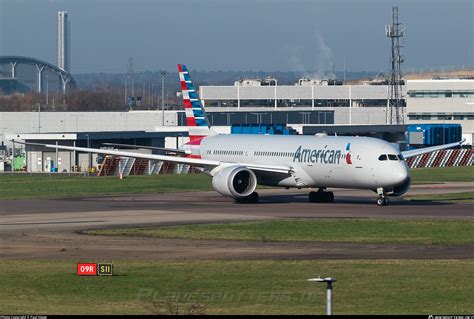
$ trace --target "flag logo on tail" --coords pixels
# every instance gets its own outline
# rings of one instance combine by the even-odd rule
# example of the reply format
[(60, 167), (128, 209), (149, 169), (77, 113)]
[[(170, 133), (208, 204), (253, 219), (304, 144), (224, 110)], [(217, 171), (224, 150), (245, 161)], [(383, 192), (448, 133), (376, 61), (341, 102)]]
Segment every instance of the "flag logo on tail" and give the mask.
[(188, 71), (185, 65), (179, 63), (178, 66), (180, 81), (182, 91), (185, 110), (187, 126), (191, 127), (195, 126), (202, 127), (209, 127), (209, 124), (201, 102), (197, 93), (193, 85)]

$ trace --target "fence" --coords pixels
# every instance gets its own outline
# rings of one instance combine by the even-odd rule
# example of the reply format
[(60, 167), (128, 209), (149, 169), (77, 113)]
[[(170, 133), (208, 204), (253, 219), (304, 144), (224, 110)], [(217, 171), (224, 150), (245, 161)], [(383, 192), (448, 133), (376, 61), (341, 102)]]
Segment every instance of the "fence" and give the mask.
[(441, 150), (425, 154), (420, 155), (406, 159), (407, 163), (410, 168), (442, 167), (455, 166), (466, 166), (473, 165), (473, 154), (472, 147), (467, 149)]

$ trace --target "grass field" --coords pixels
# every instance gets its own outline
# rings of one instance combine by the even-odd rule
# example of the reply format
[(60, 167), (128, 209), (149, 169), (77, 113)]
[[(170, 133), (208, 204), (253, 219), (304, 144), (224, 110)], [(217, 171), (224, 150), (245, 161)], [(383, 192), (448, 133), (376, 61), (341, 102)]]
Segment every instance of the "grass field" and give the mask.
[(69, 197), (102, 194), (127, 193), (145, 193), (152, 192), (156, 193), (165, 192), (194, 191), (211, 190), (211, 178), (202, 174), (172, 175), (129, 176), (121, 180), (116, 177), (92, 177), (57, 175), (40, 175), (18, 174), (14, 175), (4, 174), (0, 176), (0, 199), (30, 198), (45, 197)]
[(368, 261), (350, 260), (328, 261), (324, 260), (302, 261), (223, 261), (175, 262), (114, 260), (114, 277), (79, 277), (75, 275), (76, 262), (70, 261), (44, 261), (28, 260), (20, 261), (4, 260), (0, 265), (0, 313), (31, 314), (165, 314), (173, 313), (167, 307), (179, 305), (178, 313), (183, 313), (194, 304), (199, 313), (212, 314), (325, 314), (325, 285), (306, 282), (317, 275), (335, 277), (333, 314), (426, 314), (440, 313), (470, 314), (474, 313), (474, 260), (378, 260)]
[[(63, 197), (74, 197), (92, 195), (123, 193), (137, 193), (191, 191), (204, 191), (211, 190), (211, 178), (201, 174), (138, 176), (129, 176), (120, 181), (117, 177), (87, 177), (79, 176), (35, 174), (31, 175), (27, 174), (0, 174), (0, 199)], [(474, 167), (450, 167), (448, 168), (416, 169), (412, 170), (412, 183), (427, 183), (449, 181), (467, 181), (474, 182)]]
[(433, 168), (427, 168), (411, 169), (410, 173), (412, 177), (412, 182), (416, 184), (417, 183), (444, 182), (474, 182), (474, 166), (463, 166), (461, 167), (455, 167)]
[(276, 241), (338, 242), (355, 243), (397, 243), (427, 245), (451, 245), (474, 244), (474, 220), (463, 221), (445, 220), (407, 220), (363, 219), (318, 219), (316, 220), (279, 220), (225, 224), (206, 224), (160, 227), (111, 229), (88, 231), (89, 234), (138, 236), (165, 238), (228, 240)]
[(432, 201), (465, 202), (474, 202), (474, 192), (461, 192), (459, 193), (434, 194), (428, 195), (410, 195), (405, 197), (405, 199), (417, 201)]

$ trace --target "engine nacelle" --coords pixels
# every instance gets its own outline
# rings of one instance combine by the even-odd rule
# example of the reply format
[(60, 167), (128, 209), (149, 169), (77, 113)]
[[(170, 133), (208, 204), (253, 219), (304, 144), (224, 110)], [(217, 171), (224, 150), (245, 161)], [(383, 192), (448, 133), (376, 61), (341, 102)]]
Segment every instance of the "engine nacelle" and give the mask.
[(242, 166), (229, 166), (224, 168), (215, 175), (213, 176), (212, 183), (213, 188), (222, 195), (227, 196), (235, 198), (240, 198), (248, 196), (253, 193), (257, 185), (257, 179), (255, 173), (251, 170), (246, 167)]
[(411, 183), (411, 178), (409, 177), (401, 184), (394, 187), (393, 188), (392, 192), (389, 193), (388, 196), (400, 196), (406, 193), (410, 189)]

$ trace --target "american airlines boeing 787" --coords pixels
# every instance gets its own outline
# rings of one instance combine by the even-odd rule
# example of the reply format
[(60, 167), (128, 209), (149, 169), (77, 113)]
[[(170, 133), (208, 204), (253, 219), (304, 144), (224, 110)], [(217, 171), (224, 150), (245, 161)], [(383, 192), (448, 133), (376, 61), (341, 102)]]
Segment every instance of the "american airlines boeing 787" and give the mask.
[(326, 190), (326, 188), (347, 188), (372, 190), (378, 194), (377, 205), (382, 206), (389, 204), (388, 196), (401, 196), (410, 189), (410, 178), (409, 169), (404, 159), (413, 156), (451, 147), (459, 146), (461, 142), (403, 152), (390, 143), (380, 139), (364, 137), (330, 136), (318, 133), (314, 136), (252, 135), (220, 135), (213, 133), (198, 95), (191, 81), (187, 68), (182, 64), (178, 66), (190, 141), (179, 148), (170, 150), (185, 156), (145, 154), (134, 152), (41, 144), (47, 147), (53, 148), (148, 159), (193, 165), (212, 178), (212, 186), (221, 195), (230, 197), (239, 203), (257, 203), (260, 196), (255, 192), (257, 185), (279, 186), (289, 188), (315, 188), (319, 190), (309, 192), (309, 202), (334, 202), (334, 194)]

